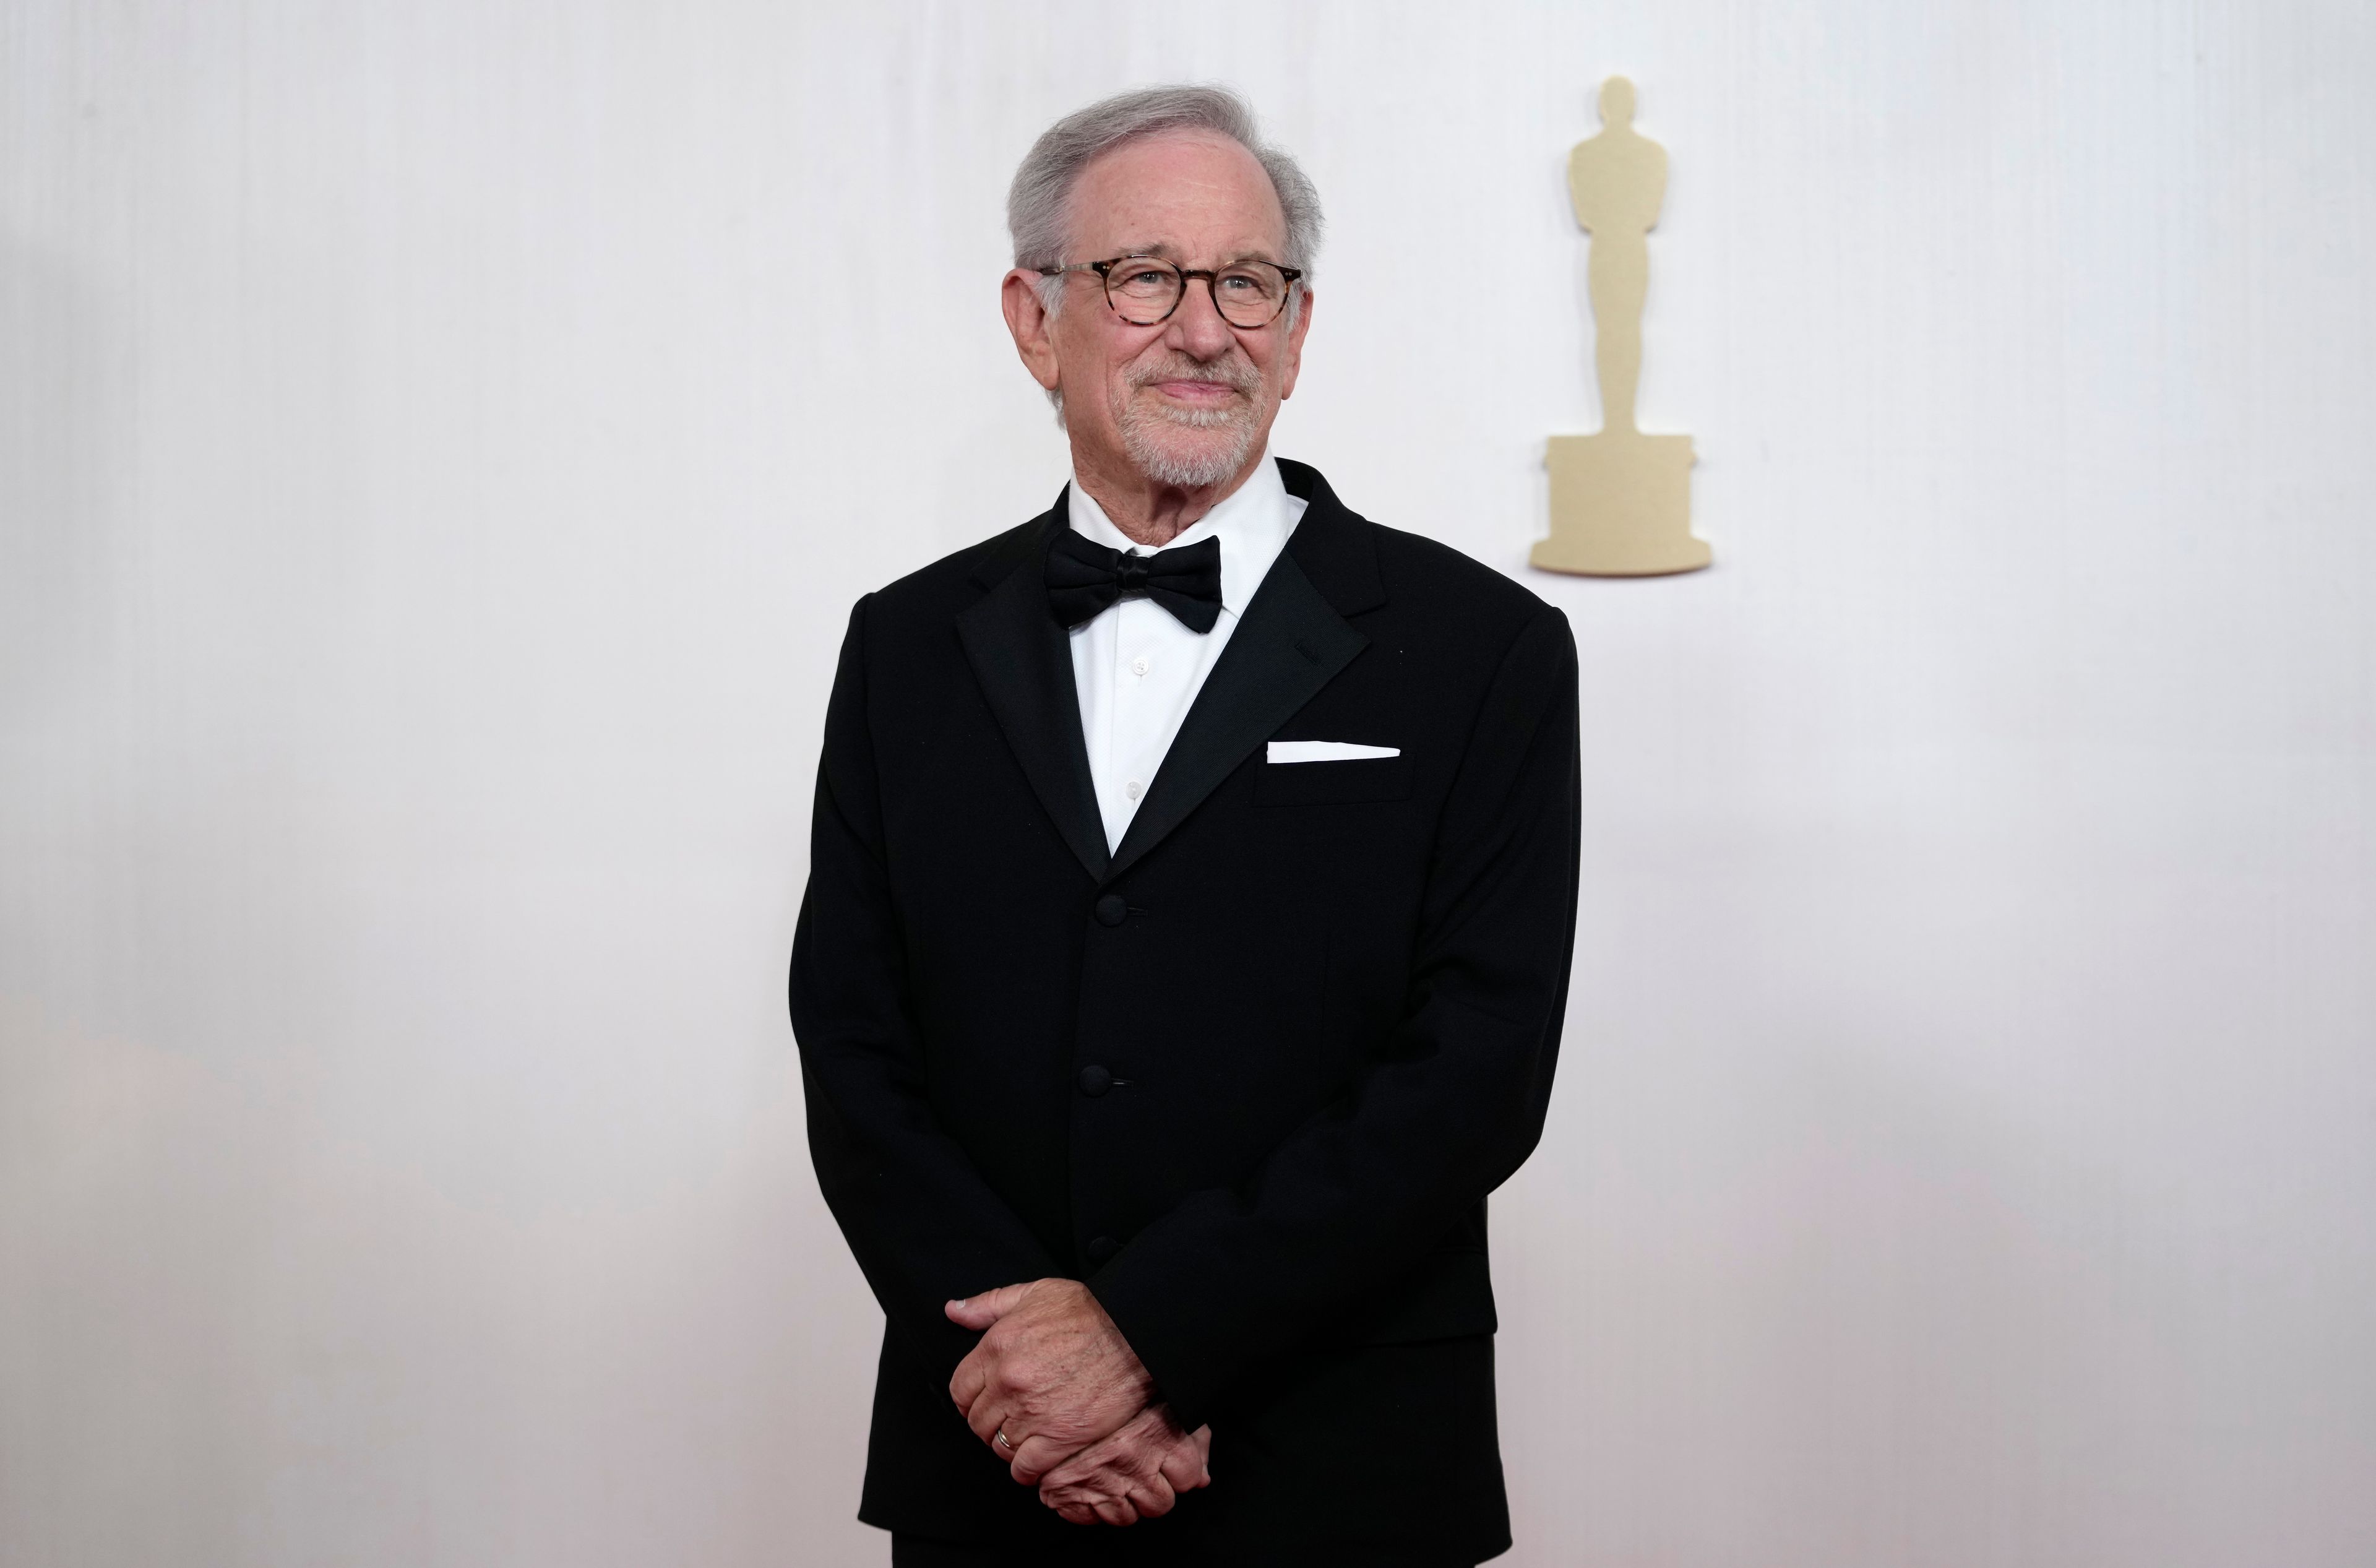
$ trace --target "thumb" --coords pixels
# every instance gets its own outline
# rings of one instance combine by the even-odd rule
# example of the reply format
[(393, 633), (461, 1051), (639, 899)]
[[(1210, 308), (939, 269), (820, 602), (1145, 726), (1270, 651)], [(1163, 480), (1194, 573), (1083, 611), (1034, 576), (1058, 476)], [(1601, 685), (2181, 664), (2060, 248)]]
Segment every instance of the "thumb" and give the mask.
[(1016, 1306), (1028, 1288), (1028, 1284), (1012, 1284), (960, 1300), (953, 1300), (944, 1304), (944, 1313), (953, 1323), (976, 1331), (986, 1330)]

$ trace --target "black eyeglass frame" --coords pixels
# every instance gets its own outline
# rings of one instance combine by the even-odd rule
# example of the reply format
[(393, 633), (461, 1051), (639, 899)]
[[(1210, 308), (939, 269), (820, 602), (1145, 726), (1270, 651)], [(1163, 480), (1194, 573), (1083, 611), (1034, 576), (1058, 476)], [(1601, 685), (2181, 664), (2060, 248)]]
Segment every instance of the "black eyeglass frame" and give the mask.
[[(1256, 258), (1234, 263), (1220, 268), (1194, 269), (1182, 267), (1164, 257), (1142, 255), (1127, 255), (1104, 260), (1035, 269), (1043, 276), (1058, 276), (1074, 272), (1092, 272), (1098, 277), (1109, 306), (1129, 325), (1148, 326), (1164, 324), (1184, 303), (1191, 280), (1204, 279), (1210, 297), (1219, 273), (1240, 266), (1256, 265), (1273, 267), (1282, 275), (1286, 284), (1273, 315), (1258, 325), (1245, 326), (1230, 321), (1218, 308), (1218, 296), (1214, 297), (1215, 308), (1225, 323), (1239, 330), (1261, 330), (1279, 319), (1304, 274), (1303, 269)], [(1124, 314), (1111, 295), (1111, 269), (1125, 261), (1154, 261), (1170, 268), (1181, 277), (1181, 290), (1171, 307), (1152, 321), (1137, 321)]]

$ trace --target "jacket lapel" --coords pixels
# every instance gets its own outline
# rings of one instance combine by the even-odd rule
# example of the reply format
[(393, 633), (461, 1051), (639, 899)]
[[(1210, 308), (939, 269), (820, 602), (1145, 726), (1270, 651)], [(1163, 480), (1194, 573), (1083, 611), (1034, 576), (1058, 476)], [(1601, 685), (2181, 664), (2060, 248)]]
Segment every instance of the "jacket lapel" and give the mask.
[(1137, 861), (1189, 816), (1228, 776), (1369, 645), (1339, 612), (1357, 612), (1383, 602), (1366, 523), (1342, 507), (1314, 469), (1283, 460), (1280, 465), (1289, 490), (1308, 501), (1305, 516), (1268, 573), (1194, 701), (1103, 876), (1108, 881)]
[[(1050, 612), (1041, 566), (1054, 529), (1064, 526), (1066, 499), (1061, 493), (1056, 506), (1028, 536), (1028, 547), (982, 599), (957, 617), (957, 631), (970, 664), (1024, 773), (1064, 840), (1093, 878), (1101, 878), (1108, 871), (1109, 856), (1087, 763), (1069, 644)], [(993, 571), (1012, 557), (1000, 551), (985, 566)]]

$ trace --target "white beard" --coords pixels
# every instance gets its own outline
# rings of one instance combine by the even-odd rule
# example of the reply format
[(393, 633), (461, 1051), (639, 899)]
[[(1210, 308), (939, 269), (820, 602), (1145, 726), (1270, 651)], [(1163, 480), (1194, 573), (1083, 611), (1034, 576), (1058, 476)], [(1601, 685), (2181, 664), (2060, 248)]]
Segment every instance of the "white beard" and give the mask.
[[(1262, 427), (1261, 410), (1252, 398), (1259, 396), (1259, 381), (1252, 387), (1239, 387), (1249, 398), (1229, 409), (1179, 410), (1147, 407), (1135, 398), (1135, 386), (1121, 393), (1114, 419), (1126, 454), (1144, 475), (1158, 483), (1190, 489), (1205, 488), (1222, 482), (1239, 471), (1250, 457)], [(1182, 443), (1178, 437), (1188, 431), (1211, 432), (1209, 439)]]

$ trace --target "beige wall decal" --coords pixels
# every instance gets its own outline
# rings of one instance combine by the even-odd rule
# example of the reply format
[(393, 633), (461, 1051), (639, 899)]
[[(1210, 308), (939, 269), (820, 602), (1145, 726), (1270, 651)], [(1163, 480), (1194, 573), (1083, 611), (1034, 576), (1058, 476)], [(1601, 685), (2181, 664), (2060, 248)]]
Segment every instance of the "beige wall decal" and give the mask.
[(1602, 85), (1598, 106), (1605, 127), (1573, 148), (1569, 168), (1570, 192), (1578, 223), (1589, 233), (1588, 289), (1595, 327), (1595, 357), (1604, 425), (1596, 434), (1550, 437), (1546, 459), (1550, 474), (1550, 536), (1536, 544), (1529, 558), (1537, 567), (1579, 575), (1648, 576), (1692, 571), (1710, 564), (1710, 547), (1689, 530), (1689, 477), (1694, 456), (1689, 434), (1644, 434), (1634, 414), (1642, 357), (1641, 324), (1648, 279), (1647, 232), (1657, 223), (1666, 189), (1666, 150), (1632, 128), (1635, 94), (1629, 79), (1614, 76)]

